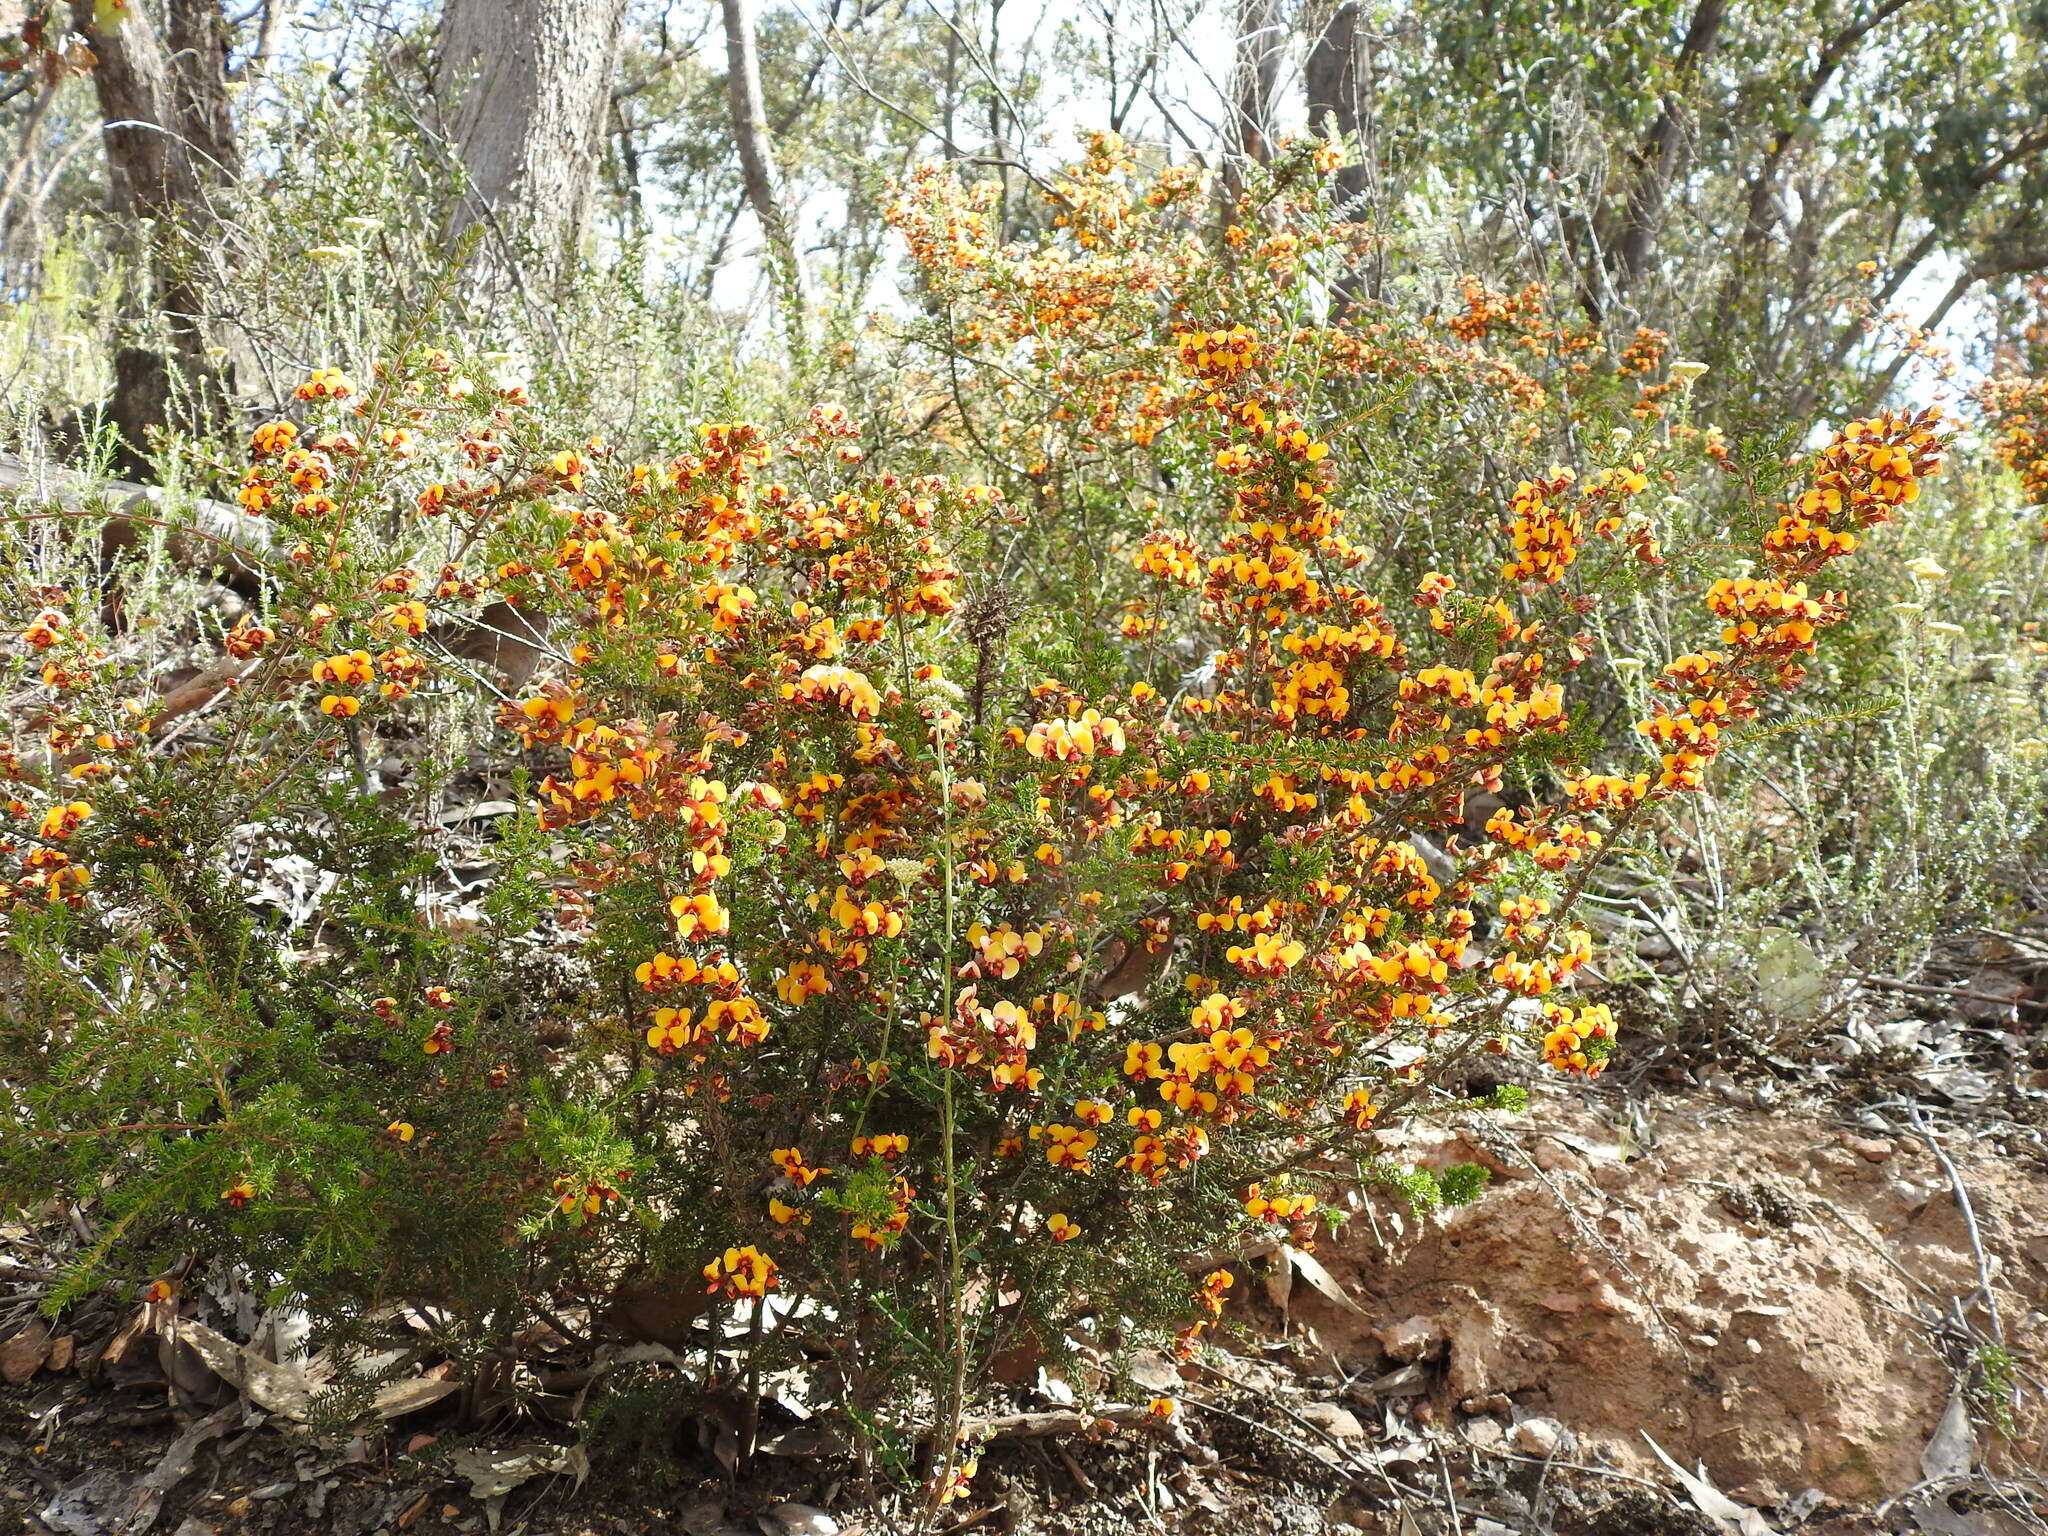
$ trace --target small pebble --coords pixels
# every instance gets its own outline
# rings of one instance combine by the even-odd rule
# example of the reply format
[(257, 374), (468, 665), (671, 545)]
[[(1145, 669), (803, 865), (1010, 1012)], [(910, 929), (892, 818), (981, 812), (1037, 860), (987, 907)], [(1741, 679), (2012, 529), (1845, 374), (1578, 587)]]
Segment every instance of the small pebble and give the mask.
[(1844, 1131), (1837, 1139), (1843, 1148), (1872, 1163), (1880, 1163), (1892, 1158), (1895, 1144), (1888, 1140), (1858, 1136)]
[(1489, 1416), (1480, 1416), (1467, 1419), (1460, 1428), (1467, 1442), (1480, 1449), (1491, 1449), (1500, 1445), (1504, 1438), (1503, 1430), (1497, 1420)]
[(1334, 1439), (1350, 1439), (1363, 1438), (1365, 1433), (1361, 1422), (1351, 1411), (1336, 1403), (1324, 1402), (1303, 1405), (1298, 1411), (1300, 1417)]
[(1548, 1458), (1557, 1452), (1564, 1439), (1564, 1428), (1557, 1420), (1545, 1417), (1526, 1419), (1514, 1427), (1510, 1434), (1510, 1442), (1516, 1450), (1528, 1455)]

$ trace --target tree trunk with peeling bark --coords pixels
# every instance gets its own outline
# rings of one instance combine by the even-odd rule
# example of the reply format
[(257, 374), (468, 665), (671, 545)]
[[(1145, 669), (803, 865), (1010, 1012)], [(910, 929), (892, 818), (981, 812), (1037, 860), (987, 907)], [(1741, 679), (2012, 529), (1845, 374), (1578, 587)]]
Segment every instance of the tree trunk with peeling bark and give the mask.
[[(1335, 189), (1345, 218), (1362, 219), (1377, 200), (1377, 170), (1372, 118), (1373, 67), (1371, 38), (1365, 34), (1358, 0), (1343, 0), (1314, 34), (1303, 72), (1311, 130), (1322, 137), (1349, 140), (1355, 157), (1334, 174)], [(1336, 284), (1339, 303), (1347, 303), (1358, 296), (1359, 279), (1349, 274)], [(1377, 269), (1369, 274), (1375, 295), (1379, 286)]]
[(1279, 0), (1240, 0), (1230, 101), (1231, 119), (1220, 186), (1225, 224), (1230, 223), (1243, 192), (1249, 166), (1270, 161), (1279, 69), (1285, 52), (1286, 34), (1282, 25)]
[(131, 6), (116, 29), (100, 30), (91, 0), (73, 0), (73, 22), (99, 59), (91, 73), (103, 122), (111, 209), (129, 233), (135, 269), (123, 317), (127, 330), (114, 359), (115, 386), (105, 413), (121, 437), (120, 466), (138, 477), (148, 472), (147, 446), (150, 429), (212, 430), (227, 425), (230, 388), (207, 354), (205, 254), (220, 229), (219, 197), (238, 182), (240, 164), (227, 88), (227, 23), (216, 0), (167, 0), (161, 30), (146, 6)]
[(434, 91), (443, 129), (470, 180), (454, 220), (453, 233), (483, 224), (500, 257), (552, 284), (570, 263), (590, 217), (624, 16), (624, 0), (448, 0), (437, 41)]

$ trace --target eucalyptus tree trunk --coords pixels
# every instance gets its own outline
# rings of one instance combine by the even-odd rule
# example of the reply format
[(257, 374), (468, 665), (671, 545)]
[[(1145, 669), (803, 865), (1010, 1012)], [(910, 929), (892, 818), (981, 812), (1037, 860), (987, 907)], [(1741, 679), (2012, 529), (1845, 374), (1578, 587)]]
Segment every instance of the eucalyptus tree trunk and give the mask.
[(104, 130), (110, 209), (128, 243), (132, 266), (114, 363), (115, 384), (106, 412), (121, 438), (120, 467), (138, 476), (146, 475), (149, 429), (209, 430), (226, 424), (230, 388), (208, 355), (206, 263), (217, 256), (222, 223), (220, 200), (239, 180), (240, 163), (227, 87), (228, 26), (217, 0), (166, 0), (159, 22), (147, 5), (130, 5), (117, 26), (100, 29), (92, 0), (73, 0), (73, 23), (98, 56), (91, 73)]
[(1311, 130), (1320, 136), (1350, 139), (1361, 156), (1338, 171), (1337, 184), (1348, 202), (1365, 192), (1373, 149), (1370, 118), (1372, 89), (1370, 39), (1363, 35), (1359, 0), (1344, 0), (1330, 14), (1312, 41), (1303, 72)]
[(805, 350), (803, 282), (800, 253), (777, 192), (773, 147), (760, 73), (751, 0), (721, 0), (728, 59), (728, 95), (732, 126), (747, 199), (762, 231), (778, 302), (792, 354), (799, 355)]
[(1644, 144), (1634, 152), (1635, 175), (1621, 210), (1619, 232), (1607, 242), (1612, 253), (1614, 286), (1624, 294), (1649, 267), (1669, 194), (1681, 176), (1692, 129), (1684, 93), (1692, 87), (1715, 48), (1728, 10), (1728, 0), (1698, 0), (1677, 55), (1673, 59), (1658, 115)]
[[(1305, 62), (1304, 79), (1311, 130), (1320, 136), (1348, 141), (1353, 158), (1335, 173), (1335, 188), (1344, 218), (1360, 220), (1378, 212), (1378, 160), (1374, 129), (1374, 80), (1372, 39), (1366, 28), (1359, 0), (1343, 0), (1316, 31)], [(1358, 275), (1348, 275), (1337, 282), (1335, 296), (1340, 307), (1358, 297), (1361, 286)], [(1380, 286), (1380, 259), (1364, 275), (1367, 289), (1376, 297)]]
[(1282, 24), (1280, 0), (1239, 0), (1234, 61), (1230, 91), (1230, 118), (1220, 187), (1224, 223), (1231, 223), (1251, 165), (1267, 163), (1271, 157), (1279, 68), (1285, 53), (1286, 31)]
[(589, 220), (600, 164), (626, 0), (447, 0), (437, 41), (434, 92), (443, 130), (466, 172), (468, 185), (454, 217), (453, 234), (480, 224), (499, 259), (523, 282), (530, 272), (550, 287), (566, 272)]

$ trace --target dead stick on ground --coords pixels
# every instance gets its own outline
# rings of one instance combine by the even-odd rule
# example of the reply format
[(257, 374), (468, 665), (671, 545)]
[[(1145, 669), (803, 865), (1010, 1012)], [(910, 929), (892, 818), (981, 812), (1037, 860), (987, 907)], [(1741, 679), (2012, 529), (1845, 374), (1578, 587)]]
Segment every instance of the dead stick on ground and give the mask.
[(1436, 1454), (1446, 1502), (1451, 1516), (1451, 1527), (1454, 1531), (1464, 1529), (1453, 1485), (1448, 1461), (1441, 1442), (1433, 1439), (1432, 1444)]
[(1321, 1461), (1315, 1448), (1268, 1425), (1212, 1403), (1192, 1398), (1187, 1400), (1188, 1405), (1230, 1420), (1265, 1434), (1312, 1460)]
[(1978, 1289), (1991, 1323), (1994, 1341), (2002, 1346), (2004, 1342), (2002, 1322), (1991, 1280), (1990, 1268), (1973, 1206), (1959, 1172), (1929, 1127), (1918, 1105), (1909, 1101), (1906, 1110), (1915, 1130), (1926, 1143), (1950, 1180), (1952, 1193), (1970, 1240), (1978, 1277)]
[(1098, 1493), (1097, 1486), (1087, 1475), (1063, 1441), (1055, 1441), (1054, 1448), (1065, 1468), (1085, 1497), (1093, 1499)]
[(272, 545), (270, 526), (236, 505), (204, 498), (180, 498), (160, 487), (102, 479), (53, 465), (31, 464), (9, 454), (0, 454), (0, 491), (16, 491), (32, 503), (58, 507), (71, 519), (103, 522), (111, 535), (124, 541), (140, 536), (139, 530), (164, 528), (172, 557), (182, 565), (204, 569), (215, 565), (237, 576), (261, 576), (270, 564)]
[[(1297, 1426), (1320, 1439), (1355, 1470), (1363, 1471), (1368, 1469), (1341, 1441), (1327, 1431), (1294, 1413), (1283, 1403), (1273, 1398), (1266, 1398), (1266, 1405), (1279, 1413)], [(1196, 1369), (1220, 1380), (1239, 1391), (1247, 1390), (1244, 1383), (1235, 1380), (1226, 1373), (1199, 1360), (1192, 1360)]]
[(1105, 1423), (1126, 1427), (1152, 1422), (1154, 1418), (1149, 1409), (1113, 1406), (1094, 1413), (1069, 1410), (1018, 1413), (966, 1421), (962, 1428), (968, 1433), (993, 1439), (1030, 1439), (1085, 1433)]
[(971, 1512), (956, 1522), (943, 1528), (938, 1536), (957, 1536), (957, 1533), (964, 1532), (996, 1515), (1005, 1512), (1005, 1506), (995, 1505)]
[(1856, 977), (1858, 983), (1913, 995), (1948, 1000), (1969, 1000), (1991, 1003), (2002, 1007), (2048, 1009), (2048, 1000), (2001, 996), (1957, 987), (1908, 982), (1892, 978), (1868, 975)]
[[(1269, 1436), (1299, 1453), (1319, 1462), (1323, 1459), (1314, 1448), (1266, 1424), (1217, 1405), (1198, 1399), (1188, 1399), (1189, 1405), (1230, 1420)], [(1417, 1496), (1416, 1491), (1394, 1481), (1384, 1466), (1367, 1462), (1345, 1455), (1348, 1471), (1373, 1474), (1385, 1485), (1391, 1495), (1405, 1508), (1407, 1497)]]
[(1673, 1502), (1677, 1502), (1667, 1486), (1609, 1468), (1577, 1463), (1554, 1458), (1540, 1458), (1513, 1452), (1494, 1449), (1476, 1448), (1480, 1454), (1529, 1465), (1535, 1465), (1593, 1475), (1606, 1479), (1631, 1483), (1653, 1490)]
[(1820, 1196), (1810, 1196), (1814, 1204), (1827, 1210), (1837, 1217), (1845, 1227), (1903, 1279), (1933, 1300), (1939, 1301), (1939, 1295), (1931, 1287), (1908, 1271), (1896, 1260), (1872, 1237), (1861, 1229), (1848, 1215), (1832, 1202)]

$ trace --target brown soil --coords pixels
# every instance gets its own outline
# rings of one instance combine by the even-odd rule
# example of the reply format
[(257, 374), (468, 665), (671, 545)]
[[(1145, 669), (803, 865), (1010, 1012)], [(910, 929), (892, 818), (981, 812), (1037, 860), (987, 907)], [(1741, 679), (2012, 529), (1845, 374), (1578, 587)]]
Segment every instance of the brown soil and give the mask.
[[(1170, 1391), (1185, 1403), (1184, 1425), (988, 1446), (963, 1521), (1027, 1536), (1107, 1536), (1138, 1528), (1194, 1536), (1335, 1531), (1400, 1535), (1729, 1536), (1736, 1526), (1706, 1518), (1643, 1438), (1800, 1536), (1948, 1530), (1986, 1536), (2045, 1531), (2037, 1496), (2048, 1413), (2036, 1374), (2048, 1351), (2048, 1169), (1944, 1129), (1942, 1142), (1978, 1226), (1997, 1317), (1978, 1295), (1978, 1259), (1947, 1169), (1914, 1133), (1883, 1134), (1813, 1110), (1740, 1108), (1697, 1096), (1638, 1105), (1554, 1088), (1512, 1121), (1388, 1133), (1390, 1155), (1432, 1167), (1477, 1160), (1495, 1176), (1476, 1204), (1419, 1219), (1385, 1191), (1353, 1192), (1354, 1220), (1320, 1247), (1323, 1285), (1354, 1298), (1349, 1310), (1300, 1277), (1285, 1287), (1266, 1257), (1240, 1267), (1228, 1358), (1183, 1368), (1150, 1354), (1123, 1394)], [(450, 1396), (367, 1435), (323, 1438), (253, 1410), (192, 1361), (138, 1346), (132, 1372), (105, 1364), (106, 1337), (134, 1308), (89, 1304), (54, 1334), (33, 1336), (24, 1291), (0, 1341), (0, 1535), (57, 1530), (100, 1536), (168, 1464), (166, 1451), (205, 1417), (214, 1426), (167, 1484), (153, 1529), (163, 1536), (431, 1536), (523, 1530), (529, 1536), (779, 1536), (808, 1527), (775, 1519), (788, 1500), (830, 1512), (844, 1534), (899, 1530), (898, 1510), (863, 1503), (843, 1453), (790, 1448), (732, 1479), (712, 1452), (716, 1417), (678, 1398), (631, 1432), (619, 1413), (589, 1447), (588, 1476), (538, 1475), (495, 1501), (478, 1492), (465, 1456), (557, 1455), (575, 1439), (563, 1399), (535, 1392), (516, 1415), (478, 1424)], [(1960, 1466), (2015, 1479), (1954, 1478), (1881, 1519), (1870, 1512), (1923, 1481), (1930, 1438), (1959, 1389), (1970, 1412)], [(1981, 1350), (2000, 1334), (2017, 1364), (2005, 1435)], [(183, 1383), (186, 1409), (166, 1407), (167, 1376)], [(1048, 1408), (1024, 1390), (997, 1411)]]

